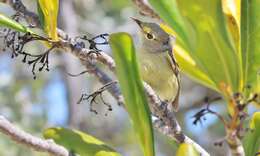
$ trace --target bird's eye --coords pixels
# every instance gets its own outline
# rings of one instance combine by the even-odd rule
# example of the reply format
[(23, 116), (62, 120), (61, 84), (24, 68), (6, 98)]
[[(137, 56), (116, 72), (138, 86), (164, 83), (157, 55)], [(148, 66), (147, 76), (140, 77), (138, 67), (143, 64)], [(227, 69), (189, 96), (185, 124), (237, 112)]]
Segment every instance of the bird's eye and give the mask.
[(146, 36), (146, 38), (150, 40), (154, 39), (154, 35), (150, 33), (147, 33)]

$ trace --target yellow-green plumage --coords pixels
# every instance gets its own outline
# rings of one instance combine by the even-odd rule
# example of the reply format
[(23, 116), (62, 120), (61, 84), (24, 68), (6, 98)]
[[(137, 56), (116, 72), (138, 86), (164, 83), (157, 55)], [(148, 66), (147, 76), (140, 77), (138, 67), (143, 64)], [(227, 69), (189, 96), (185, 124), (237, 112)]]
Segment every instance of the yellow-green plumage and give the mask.
[(138, 24), (140, 26), (141, 30), (140, 36), (141, 42), (139, 46), (137, 54), (139, 62), (140, 67), (141, 75), (144, 81), (150, 85), (157, 94), (161, 100), (172, 104), (173, 109), (177, 112), (178, 106), (178, 100), (180, 87), (179, 84), (179, 78), (178, 67), (173, 56), (172, 52), (172, 48), (169, 35), (162, 30), (157, 24), (153, 23), (148, 23), (142, 22), (136, 19), (134, 19)]
[(140, 65), (142, 78), (153, 88), (162, 100), (166, 100), (170, 102), (172, 102), (175, 98), (177, 94), (178, 88), (178, 81), (176, 76), (173, 72), (173, 71), (172, 67), (170, 63), (170, 59), (168, 53), (163, 53), (155, 54), (146, 52), (142, 49), (139, 49), (139, 54), (138, 54)]

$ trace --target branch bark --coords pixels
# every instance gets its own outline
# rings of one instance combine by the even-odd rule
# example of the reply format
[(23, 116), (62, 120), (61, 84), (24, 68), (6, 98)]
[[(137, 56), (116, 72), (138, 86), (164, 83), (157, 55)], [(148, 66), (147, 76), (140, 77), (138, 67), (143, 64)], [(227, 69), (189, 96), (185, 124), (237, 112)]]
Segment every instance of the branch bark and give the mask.
[(54, 143), (52, 140), (45, 140), (34, 136), (18, 128), (11, 123), (5, 118), (2, 116), (0, 116), (0, 131), (7, 136), (12, 140), (18, 143), (26, 146), (34, 150), (42, 152), (46, 152), (52, 155), (57, 156), (69, 156), (69, 152), (63, 147)]
[(149, 5), (145, 3), (144, 0), (133, 0), (133, 1), (138, 8), (139, 8), (140, 12), (140, 14), (145, 15), (143, 16), (148, 16), (152, 18), (154, 18), (160, 20), (160, 18), (158, 14), (149, 6), (147, 6)]

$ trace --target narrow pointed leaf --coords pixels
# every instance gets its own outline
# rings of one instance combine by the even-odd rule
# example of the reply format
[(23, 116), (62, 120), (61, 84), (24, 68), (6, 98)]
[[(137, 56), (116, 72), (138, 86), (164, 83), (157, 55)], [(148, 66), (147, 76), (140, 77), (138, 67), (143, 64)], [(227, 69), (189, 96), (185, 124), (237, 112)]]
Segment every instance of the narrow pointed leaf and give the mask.
[(152, 5), (158, 12), (162, 18), (166, 21), (172, 21), (168, 23), (174, 30), (177, 33), (175, 34), (177, 37), (179, 42), (184, 45), (187, 46), (188, 46), (187, 44), (193, 39), (191, 36), (192, 32), (191, 31), (188, 27), (185, 22), (185, 20), (182, 16), (179, 10), (179, 8), (176, 1), (174, 0), (167, 0), (161, 1), (155, 0), (151, 0), (149, 1)]
[(244, 139), (243, 145), (244, 145), (246, 156), (254, 156), (260, 149), (260, 112), (255, 112), (257, 113), (254, 113), (250, 123), (250, 127), (251, 131), (248, 132)]
[[(240, 49), (240, 32), (241, 14), (241, 0), (222, 0), (222, 5), (223, 11), (226, 17), (228, 27), (235, 45), (235, 46), (240, 53), (239, 47)], [(241, 54), (238, 55), (241, 56)]]
[(202, 84), (207, 87), (212, 89), (216, 91), (218, 91), (217, 87), (213, 81), (208, 77), (206, 73), (205, 73), (198, 67), (196, 63), (191, 57), (188, 52), (187, 52), (183, 49), (181, 49), (181, 47), (177, 45), (174, 48), (174, 54), (181, 69), (183, 71), (190, 77), (196, 81)]
[[(177, 44), (187, 51), (192, 58), (195, 62), (198, 68), (210, 78), (215, 84), (215, 86), (220, 87), (220, 83), (224, 83), (230, 86), (233, 91), (239, 91), (241, 83), (240, 80), (241, 76), (240, 63), (237, 51), (229, 37), (228, 32), (224, 18), (224, 14), (222, 10), (222, 4), (220, 0), (192, 0), (194, 1), (186, 0), (148, 0), (152, 5), (165, 22), (170, 25), (177, 35), (177, 40)], [(178, 36), (182, 36), (181, 31), (178, 31), (178, 27), (174, 24), (179, 21), (180, 18), (185, 29), (183, 29), (184, 33), (182, 33), (187, 35), (188, 40), (179, 39)], [(173, 18), (178, 15), (179, 18)], [(174, 11), (171, 11), (176, 8), (178, 8)]]
[(80, 155), (81, 156), (120, 156), (120, 154), (118, 153), (113, 149), (101, 141), (92, 136), (87, 134), (80, 131), (74, 130), (59, 127), (55, 127), (53, 128), (49, 128), (45, 130), (44, 130), (43, 134), (44, 138), (48, 139), (52, 139), (58, 144), (63, 146), (69, 150), (70, 151)]
[(199, 154), (195, 149), (193, 146), (193, 145), (185, 143), (184, 143), (180, 144), (180, 145), (176, 153), (176, 156), (199, 156)]
[(117, 33), (110, 35), (110, 44), (112, 48), (113, 54), (116, 64), (116, 69), (117, 75), (123, 96), (124, 96), (125, 104), (127, 110), (132, 120), (133, 125), (134, 129), (138, 136), (142, 146), (143, 151), (145, 156), (154, 156), (154, 144), (153, 131), (148, 104), (142, 83), (138, 68), (136, 57), (135, 50), (132, 39), (130, 35), (126, 33)]
[(54, 40), (58, 40), (57, 29), (57, 20), (59, 8), (59, 0), (38, 0), (38, 12), (42, 26), (45, 32), (48, 36), (50, 38)]
[(32, 33), (32, 31), (28, 28), (19, 23), (12, 19), (0, 13), (0, 26), (2, 26), (13, 29), (17, 31), (25, 33), (28, 32)]
[[(199, 68), (195, 61), (186, 50), (185, 50), (178, 44), (173, 43), (173, 54), (176, 58), (181, 71), (183, 71), (193, 79), (198, 82), (216, 91), (218, 91), (218, 90), (214, 82)], [(176, 32), (173, 31), (168, 25), (161, 23), (160, 25), (162, 29), (168, 33), (170, 35), (174, 37), (176, 36)]]
[(241, 45), (243, 62), (244, 78), (245, 85), (249, 85), (251, 86), (253, 91), (258, 87), (257, 82), (257, 74), (260, 70), (260, 43), (259, 45), (260, 37), (260, 11), (259, 13), (260, 7), (260, 1), (258, 0), (242, 0), (241, 11)]

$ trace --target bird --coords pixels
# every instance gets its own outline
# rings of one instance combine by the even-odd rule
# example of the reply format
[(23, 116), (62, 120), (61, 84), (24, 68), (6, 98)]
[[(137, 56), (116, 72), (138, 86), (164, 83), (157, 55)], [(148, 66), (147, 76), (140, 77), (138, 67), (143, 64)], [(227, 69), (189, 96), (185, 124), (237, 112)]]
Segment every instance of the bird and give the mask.
[(149, 22), (144, 22), (136, 18), (132, 18), (137, 24), (139, 28), (139, 37), (140, 39), (137, 50), (137, 57), (139, 65), (139, 69), (141, 74), (142, 79), (153, 89), (160, 99), (162, 101), (167, 103), (167, 107), (174, 111), (178, 111), (179, 106), (180, 84), (180, 79), (179, 68), (173, 53), (173, 46), (171, 40), (171, 36), (164, 31), (158, 24)]

